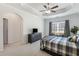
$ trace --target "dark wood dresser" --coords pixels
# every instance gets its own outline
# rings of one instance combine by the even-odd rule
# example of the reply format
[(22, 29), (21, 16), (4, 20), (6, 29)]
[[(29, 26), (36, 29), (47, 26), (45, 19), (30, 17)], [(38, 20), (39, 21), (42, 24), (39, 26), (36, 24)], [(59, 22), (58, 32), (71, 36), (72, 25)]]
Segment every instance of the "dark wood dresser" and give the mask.
[(28, 42), (31, 43), (32, 43), (41, 39), (42, 39), (42, 33), (35, 33), (31, 34), (28, 34)]

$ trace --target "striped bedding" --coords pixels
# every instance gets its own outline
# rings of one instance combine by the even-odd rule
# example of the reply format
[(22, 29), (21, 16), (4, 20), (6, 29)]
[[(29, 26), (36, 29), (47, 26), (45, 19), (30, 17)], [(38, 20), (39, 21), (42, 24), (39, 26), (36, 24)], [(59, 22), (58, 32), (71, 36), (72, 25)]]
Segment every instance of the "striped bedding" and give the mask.
[(71, 56), (75, 56), (79, 55), (79, 52), (78, 54), (79, 50), (79, 46), (78, 48), (79, 45), (77, 43), (71, 42), (69, 41), (67, 37), (63, 37), (51, 36), (46, 36), (41, 40), (40, 45), (41, 50), (42, 49), (46, 49), (56, 53), (64, 56), (67, 55)]

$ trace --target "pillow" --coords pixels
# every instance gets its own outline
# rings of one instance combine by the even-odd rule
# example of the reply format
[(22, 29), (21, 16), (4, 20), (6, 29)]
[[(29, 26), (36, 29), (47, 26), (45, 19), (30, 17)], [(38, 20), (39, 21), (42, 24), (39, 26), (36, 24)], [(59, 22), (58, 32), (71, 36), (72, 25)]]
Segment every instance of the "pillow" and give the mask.
[(79, 39), (77, 39), (77, 43), (79, 47)]
[(77, 43), (79, 43), (79, 35), (77, 35)]
[(71, 36), (69, 39), (69, 41), (77, 43), (75, 42), (77, 42), (77, 38), (79, 37), (76, 36)]
[(77, 35), (79, 35), (79, 31), (77, 31)]
[(64, 35), (64, 31), (58, 31), (60, 32), (55, 31), (57, 32), (51, 32), (55, 35)]

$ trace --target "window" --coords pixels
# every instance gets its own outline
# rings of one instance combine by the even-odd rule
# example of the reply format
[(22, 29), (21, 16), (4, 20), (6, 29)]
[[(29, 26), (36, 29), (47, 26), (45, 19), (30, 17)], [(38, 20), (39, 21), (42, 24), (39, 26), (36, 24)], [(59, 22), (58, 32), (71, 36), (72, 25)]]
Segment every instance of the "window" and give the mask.
[(66, 21), (62, 22), (56, 22), (52, 23), (52, 33), (56, 35), (60, 35), (64, 34), (65, 22)]

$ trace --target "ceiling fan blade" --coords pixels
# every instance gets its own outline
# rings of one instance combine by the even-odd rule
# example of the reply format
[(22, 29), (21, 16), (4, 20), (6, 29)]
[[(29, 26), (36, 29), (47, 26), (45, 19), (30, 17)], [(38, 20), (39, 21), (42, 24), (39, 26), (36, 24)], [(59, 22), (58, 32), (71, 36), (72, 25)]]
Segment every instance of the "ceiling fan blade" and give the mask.
[(50, 9), (58, 8), (58, 5), (55, 6)]
[(55, 12), (57, 11), (51, 10), (51, 12)]
[(47, 6), (46, 5), (42, 5), (45, 6), (43, 7), (47, 9)]
[(41, 10), (40, 12), (47, 11), (45, 10)]

